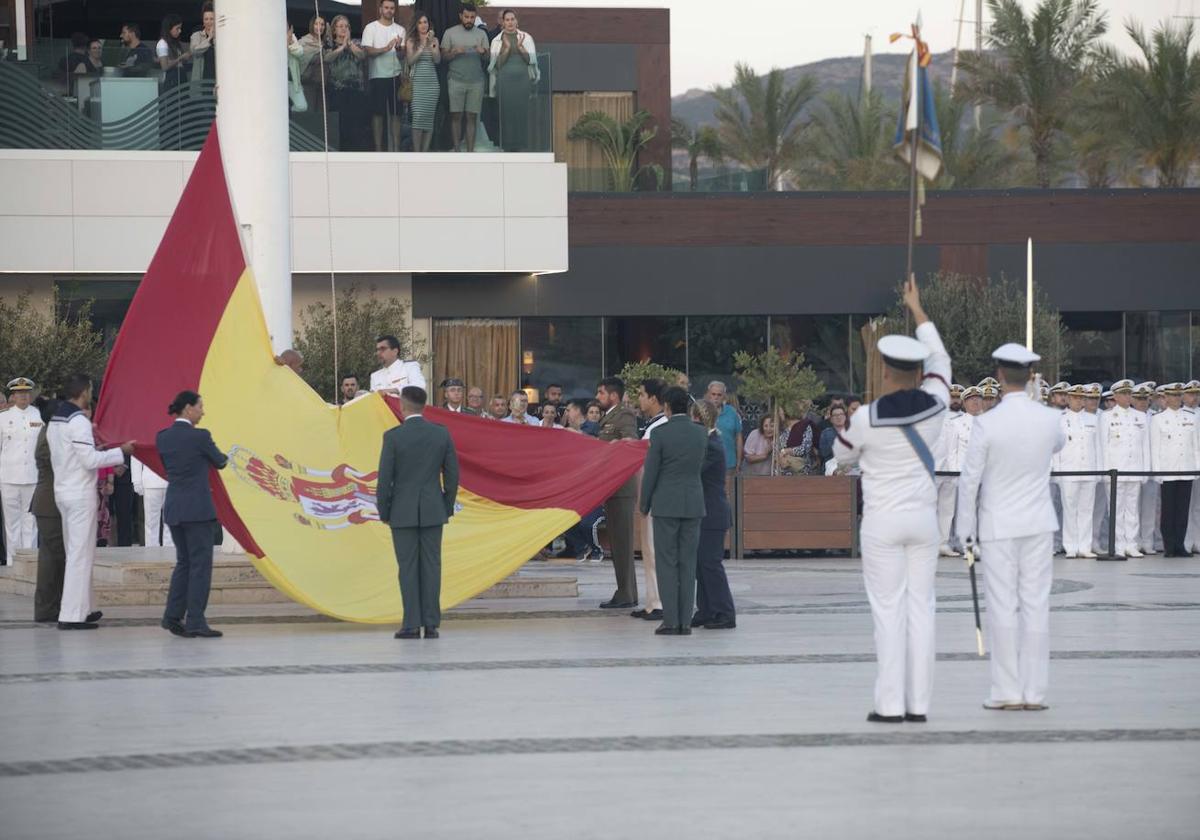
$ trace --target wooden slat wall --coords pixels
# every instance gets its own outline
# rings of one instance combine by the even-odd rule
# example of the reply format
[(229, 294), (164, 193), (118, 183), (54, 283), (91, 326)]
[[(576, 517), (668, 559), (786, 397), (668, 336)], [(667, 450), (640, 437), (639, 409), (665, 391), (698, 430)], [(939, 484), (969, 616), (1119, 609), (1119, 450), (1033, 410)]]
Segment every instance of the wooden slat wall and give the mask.
[(742, 477), (741, 546), (743, 550), (782, 549), (851, 549), (853, 545), (854, 518), (853, 503), (853, 480), (847, 477)]

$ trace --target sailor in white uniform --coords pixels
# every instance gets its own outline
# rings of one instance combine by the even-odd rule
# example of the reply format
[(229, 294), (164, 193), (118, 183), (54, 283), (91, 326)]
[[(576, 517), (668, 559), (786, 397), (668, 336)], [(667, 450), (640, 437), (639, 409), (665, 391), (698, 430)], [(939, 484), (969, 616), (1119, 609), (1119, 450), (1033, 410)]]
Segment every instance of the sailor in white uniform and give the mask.
[[(1148, 417), (1131, 406), (1134, 383), (1127, 378), (1114, 383), (1111, 390), (1116, 404), (1100, 415), (1100, 447), (1103, 460), (1102, 469), (1135, 472), (1148, 471), (1150, 462)], [(1138, 548), (1139, 530), (1139, 503), (1140, 487), (1146, 478), (1140, 476), (1127, 475), (1118, 477), (1116, 503), (1109, 515), (1114, 519), (1116, 537), (1115, 554), (1136, 558), (1145, 556)]]
[(54, 476), (54, 499), (61, 515), (66, 556), (65, 574), (58, 626), (60, 630), (95, 629), (99, 613), (93, 611), (92, 570), (96, 545), (98, 512), (97, 471), (104, 466), (124, 470), (124, 455), (133, 453), (134, 443), (129, 441), (118, 448), (101, 451), (96, 448), (91, 421), (84, 412), (91, 407), (92, 383), (86, 375), (74, 375), (67, 382), (63, 394), (66, 399), (58, 405), (50, 421), (47, 436)]
[(1031, 365), (1040, 360), (1038, 355), (1018, 344), (1005, 344), (993, 352), (1004, 396), (993, 410), (976, 419), (960, 481), (957, 533), (964, 544), (978, 542), (984, 573), (990, 655), (991, 690), (984, 708), (1042, 710), (1047, 689), (1049, 654), (1049, 598), (1052, 584), (1053, 534), (1057, 526), (1049, 491), (1051, 460), (1067, 441), (1059, 413), (1031, 400), (1027, 393)]
[[(1055, 410), (1064, 411), (1068, 404), (1068, 391), (1071, 385), (1064, 381), (1060, 381), (1050, 386), (1039, 378), (1039, 385), (1042, 395), (1042, 403)], [(1062, 524), (1063, 520), (1063, 512), (1061, 490), (1060, 485), (1052, 480), (1050, 487), (1051, 497), (1057, 519), (1060, 524), (1054, 535), (1054, 549), (1056, 555), (1065, 553)]]
[[(1187, 529), (1185, 536), (1185, 548), (1192, 552), (1200, 552), (1200, 476), (1192, 484), (1191, 505)], [(1192, 412), (1200, 423), (1200, 380), (1191, 380), (1184, 385), (1182, 397), (1182, 410)]]
[[(1200, 470), (1200, 427), (1195, 412), (1184, 410), (1182, 406), (1183, 383), (1172, 383), (1162, 388), (1165, 404), (1164, 410), (1153, 415), (1150, 422), (1151, 467), (1155, 471), (1177, 471)], [(1191, 503), (1193, 476), (1157, 476), (1152, 480), (1161, 486), (1161, 527), (1165, 557), (1190, 557), (1191, 553), (1184, 543)]]
[[(1086, 386), (1073, 384), (1068, 391), (1068, 407), (1061, 414), (1061, 426), (1067, 437), (1066, 444), (1055, 456), (1052, 466), (1054, 471), (1095, 471), (1100, 468), (1099, 427), (1096, 415), (1083, 410)], [(1060, 490), (1062, 505), (1062, 542), (1067, 558), (1085, 558), (1094, 559), (1097, 555), (1092, 551), (1093, 533), (1093, 510), (1096, 500), (1096, 486), (1098, 478), (1094, 476), (1061, 476), (1054, 479)]]
[(398, 395), (401, 389), (410, 385), (426, 389), (426, 381), (418, 362), (400, 359), (400, 343), (394, 335), (382, 335), (376, 339), (376, 355), (383, 367), (371, 374), (370, 387), (371, 392), (382, 392)]
[[(1093, 552), (1099, 555), (1106, 555), (1109, 551), (1109, 513), (1111, 488), (1110, 479), (1103, 477), (1098, 480), (1095, 490), (1095, 501), (1093, 511)], [(1098, 427), (1104, 411), (1103, 400), (1111, 401), (1112, 396), (1111, 391), (1103, 389), (1099, 383), (1089, 383), (1084, 403), (1084, 410), (1096, 415)], [(1104, 461), (1102, 456), (1098, 469), (1104, 469), (1103, 465)]]
[[(943, 434), (936, 453), (938, 458), (937, 467), (938, 472), (956, 472), (960, 469), (957, 442), (957, 421), (963, 416), (962, 405), (963, 386), (957, 384), (950, 384), (950, 404), (943, 427)], [(939, 555), (945, 557), (956, 557), (961, 556), (952, 544), (953, 539), (952, 528), (957, 495), (957, 478), (952, 476), (937, 476), (938, 497), (937, 501), (940, 538)]]
[(8, 382), (9, 407), (0, 414), (0, 494), (5, 532), (4, 555), (0, 562), (12, 565), (15, 550), (37, 548), (37, 530), (35, 517), (29, 512), (38, 477), (35, 456), (36, 443), (43, 425), (40, 411), (31, 405), (35, 383), (27, 377), (18, 377)]
[(862, 473), (863, 510), (861, 541), (865, 584), (872, 612), (878, 666), (874, 694), (874, 709), (868, 716), (868, 721), (892, 723), (925, 721), (931, 699), (935, 653), (935, 578), (939, 541), (934, 451), (941, 438), (949, 401), (950, 361), (936, 328), (922, 309), (916, 283), (911, 279), (905, 284), (904, 299), (916, 326), (916, 339), (898, 335), (884, 336), (877, 345), (884, 363), (881, 397), (855, 413), (856, 418), (834, 442), (834, 455), (840, 465), (859, 465)]
[[(1145, 554), (1155, 554), (1161, 552), (1164, 544), (1159, 526), (1161, 512), (1160, 484), (1152, 478), (1146, 478), (1141, 485), (1139, 492), (1139, 520), (1138, 547)], [(1154, 405), (1154, 399), (1158, 389), (1157, 383), (1150, 381), (1135, 384), (1133, 395), (1133, 408), (1145, 414), (1148, 434), (1151, 419), (1161, 410)], [(1152, 469), (1148, 460), (1146, 470)]]
[(167, 481), (135, 457), (131, 461), (131, 479), (134, 492), (143, 497), (143, 509), (144, 531), (143, 545), (149, 547), (155, 546), (174, 547), (170, 529), (163, 521), (162, 514), (168, 485)]

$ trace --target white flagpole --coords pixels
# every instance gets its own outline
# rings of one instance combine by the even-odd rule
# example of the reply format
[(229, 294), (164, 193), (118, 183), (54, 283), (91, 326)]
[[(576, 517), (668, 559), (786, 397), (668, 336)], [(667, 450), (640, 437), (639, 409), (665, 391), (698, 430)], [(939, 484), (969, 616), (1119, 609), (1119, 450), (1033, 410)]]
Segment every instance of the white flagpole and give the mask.
[(1026, 345), (1029, 350), (1033, 350), (1033, 244), (1031, 236), (1027, 241), (1027, 294), (1026, 317)]

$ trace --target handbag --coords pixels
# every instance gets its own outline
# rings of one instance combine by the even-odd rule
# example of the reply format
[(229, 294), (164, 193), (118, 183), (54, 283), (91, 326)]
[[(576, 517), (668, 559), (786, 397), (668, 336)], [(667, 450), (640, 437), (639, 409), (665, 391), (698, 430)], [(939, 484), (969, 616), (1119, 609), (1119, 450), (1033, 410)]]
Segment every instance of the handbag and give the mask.
[(412, 99), (412, 85), (411, 76), (406, 76), (402, 77), (400, 82), (397, 87), (397, 91), (396, 95), (399, 102), (406, 103), (411, 103)]

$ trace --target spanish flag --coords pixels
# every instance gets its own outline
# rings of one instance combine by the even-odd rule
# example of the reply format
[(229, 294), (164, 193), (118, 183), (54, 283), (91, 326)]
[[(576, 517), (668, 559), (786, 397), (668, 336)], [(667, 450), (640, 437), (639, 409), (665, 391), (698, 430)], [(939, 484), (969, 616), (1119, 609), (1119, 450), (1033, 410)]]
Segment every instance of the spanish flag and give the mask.
[[(397, 405), (377, 394), (342, 407), (330, 407), (289, 369), (275, 364), (255, 282), (239, 238), (214, 123), (170, 223), (124, 321), (109, 362), (96, 415), (97, 439), (108, 442), (137, 440), (137, 457), (161, 474), (163, 469), (153, 445), (156, 433), (170, 422), (166, 407), (181, 389), (197, 390), (204, 398), (205, 424), (220, 447), (231, 454), (229, 467), (210, 476), (221, 522), (253, 558), (254, 566), (274, 585), (295, 600), (331, 616), (350, 621), (397, 624), (402, 618), (396, 563), (388, 526), (377, 519), (375, 481), (383, 433), (400, 422)], [(444, 533), (442, 607), (447, 608), (471, 598), (507, 576), (620, 487), (641, 465), (645, 449), (639, 442), (605, 443), (572, 433), (500, 423), (429, 408), (426, 417), (449, 428), (459, 453), (461, 480), (458, 508)]]

